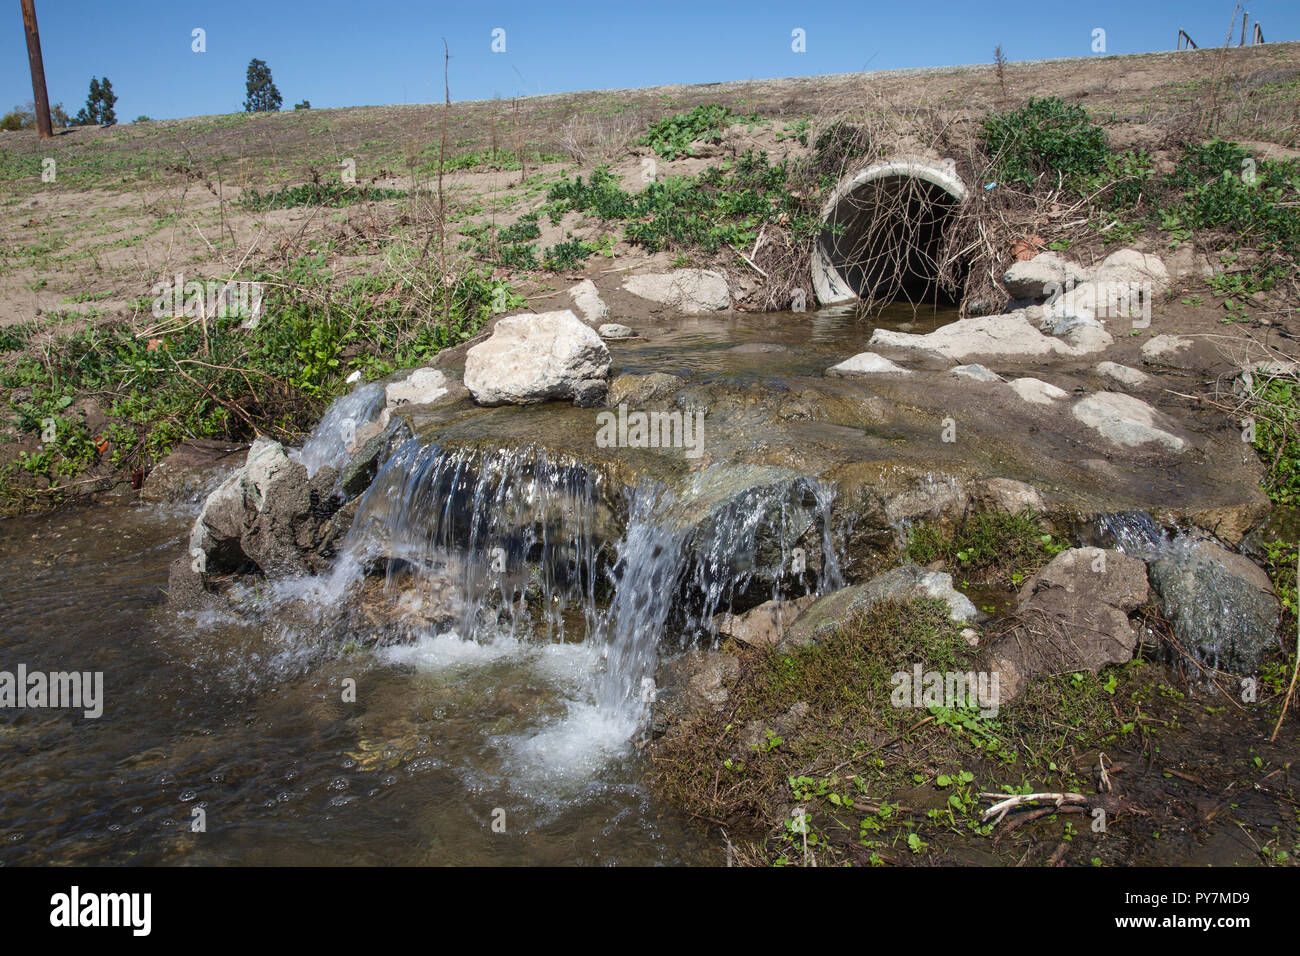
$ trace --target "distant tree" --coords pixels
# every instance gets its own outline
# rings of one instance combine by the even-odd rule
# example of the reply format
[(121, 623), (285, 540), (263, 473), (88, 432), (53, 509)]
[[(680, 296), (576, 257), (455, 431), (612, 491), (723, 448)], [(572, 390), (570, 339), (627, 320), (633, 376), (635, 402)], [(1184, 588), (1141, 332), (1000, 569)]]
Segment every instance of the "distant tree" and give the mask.
[(99, 121), (102, 126), (109, 126), (117, 124), (114, 108), (117, 98), (112, 89), (111, 82), (106, 76), (101, 83), (101, 93)]
[(92, 77), (89, 86), (89, 92), (86, 104), (79, 112), (75, 121), (80, 125), (90, 125), (97, 122), (100, 98), (100, 86), (97, 78)]
[[(0, 130), (9, 130), (32, 129), (36, 128), (35, 107), (33, 102), (29, 101), (26, 105), (18, 105), (0, 119)], [(73, 120), (68, 115), (61, 104), (54, 104), (50, 109), (53, 127), (68, 127), (73, 125)]]
[(133, 121), (136, 123), (143, 123), (152, 121), (150, 117), (142, 114)]
[(304, 100), (299, 103), (295, 104), (294, 110), (309, 110), (312, 108), (309, 100)]
[(247, 94), (244, 104), (245, 112), (261, 112), (278, 111), (282, 104), (282, 98), (272, 79), (271, 71), (265, 62), (255, 58), (250, 61), (247, 72), (246, 87)]
[(75, 122), (79, 125), (97, 125), (108, 126), (115, 125), (116, 119), (114, 108), (117, 98), (113, 92), (110, 80), (106, 76), (101, 83), (97, 78), (92, 77), (89, 86), (89, 92), (86, 104), (78, 113)]

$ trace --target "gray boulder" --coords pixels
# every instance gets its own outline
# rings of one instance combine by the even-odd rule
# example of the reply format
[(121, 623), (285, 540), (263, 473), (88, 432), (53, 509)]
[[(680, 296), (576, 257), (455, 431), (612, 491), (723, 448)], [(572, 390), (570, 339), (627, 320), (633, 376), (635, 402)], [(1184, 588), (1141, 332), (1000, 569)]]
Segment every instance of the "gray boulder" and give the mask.
[(1130, 287), (1146, 287), (1154, 294), (1162, 293), (1169, 285), (1168, 269), (1159, 257), (1132, 249), (1123, 249), (1110, 254), (1094, 271), (1092, 281)]
[(651, 725), (652, 734), (661, 735), (671, 727), (680, 726), (694, 716), (708, 710), (718, 710), (726, 703), (729, 694), (728, 683), (734, 681), (739, 674), (739, 659), (725, 653), (697, 649), (689, 651), (662, 664), (657, 671), (655, 681), (656, 686)]
[(1128, 395), (1111, 392), (1097, 392), (1081, 400), (1073, 406), (1072, 413), (1077, 420), (1096, 431), (1111, 442), (1126, 447), (1137, 447), (1153, 444), (1175, 453), (1183, 453), (1187, 447), (1187, 442), (1175, 433), (1176, 427), (1170, 420), (1147, 403)]
[(1032, 404), (1049, 405), (1060, 399), (1067, 397), (1068, 393), (1063, 389), (1037, 378), (1029, 377), (1023, 377), (1010, 381), (1009, 386), (1023, 400)]
[(726, 310), (732, 305), (726, 279), (722, 274), (712, 270), (680, 269), (669, 273), (628, 276), (623, 283), (623, 288), (636, 296), (660, 303), (685, 313), (703, 313)]
[(309, 479), (305, 465), (288, 457), (280, 443), (260, 436), (250, 448), (245, 464), (209, 494), (191, 530), (189, 548), (190, 567), (195, 574), (209, 574), (244, 570), (250, 562), (263, 571), (302, 572), (309, 568), (308, 553), (318, 546), (320, 530), (331, 514), (331, 498), (338, 474), (332, 466), (323, 466)]
[(1114, 341), (1103, 329), (1084, 327), (1073, 329), (1068, 340), (1046, 335), (1030, 324), (1024, 310), (1002, 315), (960, 319), (927, 334), (913, 334), (878, 328), (874, 330), (868, 344), (872, 346), (905, 349), (963, 363), (977, 357), (991, 357), (1007, 359), (1041, 360), (1056, 357), (1077, 357), (1107, 348)]
[(390, 412), (395, 408), (407, 405), (419, 405), (432, 404), (451, 394), (457, 383), (441, 370), (427, 367), (415, 369), (405, 378), (389, 382), (385, 387), (385, 410)]
[(957, 365), (948, 370), (950, 374), (983, 382), (1002, 382), (1006, 380), (980, 364)]
[(714, 623), (719, 636), (753, 647), (771, 646), (778, 643), (788, 628), (806, 608), (816, 600), (816, 595), (807, 595), (796, 599), (768, 601), (740, 615), (726, 613), (715, 616)]
[(1049, 300), (1043, 307), (1043, 313), (1039, 328), (1045, 333), (1056, 336), (1063, 336), (1079, 328), (1102, 328), (1102, 323), (1096, 318), (1099, 311), (1094, 293), (1094, 286), (1090, 283), (1084, 283)]
[(1264, 655), (1276, 645), (1280, 614), (1279, 602), (1266, 572), (1242, 555), (1230, 552), (1211, 541), (1182, 538), (1157, 554), (1150, 564), (1150, 576), (1162, 610), (1182, 646), (1212, 666), (1238, 674), (1256, 674)]
[(857, 377), (875, 375), (907, 375), (912, 374), (909, 370), (873, 352), (863, 352), (827, 369), (826, 375), (832, 377)]
[(1003, 283), (1009, 295), (1016, 299), (1046, 298), (1068, 282), (1081, 282), (1087, 278), (1087, 271), (1083, 266), (1064, 259), (1054, 252), (1045, 251), (1027, 260), (1017, 261), (1008, 268), (1003, 277)]
[(1105, 361), (1095, 365), (1095, 371), (1099, 374), (1129, 388), (1142, 388), (1150, 383), (1150, 376), (1136, 369), (1115, 362)]
[(568, 293), (573, 302), (574, 306), (586, 322), (594, 325), (603, 322), (609, 317), (610, 310), (600, 295), (593, 281), (589, 279), (585, 279), (569, 289)]
[(618, 340), (634, 338), (636, 334), (631, 328), (625, 325), (617, 323), (606, 323), (599, 326), (598, 333), (602, 339), (613, 340)]
[(778, 649), (785, 650), (814, 643), (854, 615), (865, 611), (878, 601), (889, 600), (905, 601), (932, 598), (944, 601), (950, 609), (950, 617), (955, 623), (975, 618), (976, 608), (968, 598), (953, 588), (951, 574), (930, 571), (915, 565), (905, 565), (877, 576), (863, 584), (843, 588), (820, 598), (795, 620), (778, 645)]
[(1013, 699), (1037, 676), (1087, 670), (1095, 674), (1106, 665), (1130, 661), (1140, 638), (1128, 620), (1128, 614), (1146, 602), (1149, 592), (1145, 562), (1120, 552), (1088, 547), (1065, 550), (1021, 588), (1014, 627), (981, 653), (981, 668), (999, 676), (1001, 704)]
[(1033, 486), (1013, 479), (994, 477), (973, 484), (972, 497), (977, 506), (983, 510), (1001, 511), (1013, 514), (1028, 511), (1040, 514), (1046, 511), (1046, 505), (1040, 491)]

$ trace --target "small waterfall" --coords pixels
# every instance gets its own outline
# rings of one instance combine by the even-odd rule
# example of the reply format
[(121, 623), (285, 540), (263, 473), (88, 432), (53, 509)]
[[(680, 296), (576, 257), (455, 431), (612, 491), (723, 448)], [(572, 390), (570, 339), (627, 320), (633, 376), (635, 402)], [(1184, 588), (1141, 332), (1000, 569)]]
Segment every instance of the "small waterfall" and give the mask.
[(1168, 533), (1146, 511), (1127, 511), (1101, 514), (1096, 520), (1098, 540), (1106, 547), (1113, 547), (1129, 555), (1147, 560), (1170, 544)]
[(685, 561), (684, 550), (687, 531), (655, 521), (672, 502), (672, 494), (639, 488), (633, 495), (627, 529), (617, 547), (617, 562), (609, 573), (614, 585), (613, 597), (599, 624), (599, 635), (605, 648), (606, 666), (597, 691), (597, 704), (606, 715), (628, 716), (639, 727), (652, 699), (653, 678), (661, 639), (679, 590)]
[(375, 418), (385, 405), (386, 395), (385, 385), (376, 382), (360, 386), (334, 401), (305, 441), (301, 449), (288, 454), (302, 463), (307, 469), (309, 478), (327, 464), (338, 469), (348, 461), (349, 447), (353, 442), (357, 431), (365, 424)]
[(604, 546), (598, 535), (602, 522), (608, 530), (613, 515), (602, 515), (602, 480), (578, 463), (534, 449), (486, 452), (470, 449), (447, 450), (412, 439), (403, 444), (385, 465), (363, 499), (342, 549), (362, 563), (380, 557), (388, 559), (385, 584), (394, 591), (402, 578), (453, 583), (461, 609), (458, 631), (464, 637), (476, 637), (485, 625), (516, 636), (529, 630), (538, 616), (549, 638), (564, 638), (566, 613), (575, 603), (593, 626), (598, 562)]
[[(695, 630), (707, 630), (714, 615), (738, 602), (755, 603), (780, 597), (784, 589), (820, 593), (840, 587), (843, 583), (837, 552), (832, 542), (831, 507), (835, 492), (813, 479), (776, 473), (763, 476), (774, 480), (759, 480), (711, 510), (694, 531), (691, 542), (692, 566), (687, 573), (687, 590), (694, 598), (691, 625)], [(705, 471), (694, 480), (685, 498), (709, 496), (709, 485), (728, 473), (726, 465)], [(799, 544), (815, 527), (821, 527), (820, 542), (816, 553)], [(813, 573), (815, 584), (807, 585)]]
[[(577, 460), (536, 448), (505, 449), (445, 448), (411, 439), (394, 452), (361, 501), (326, 593), (336, 604), (368, 567), (384, 566), (383, 590), (394, 601), (433, 599), (445, 603), (446, 631), (475, 642), (581, 641), (601, 664), (592, 675), (588, 703), (574, 703), (574, 726), (599, 726), (626, 741), (645, 723), (655, 671), (666, 634), (677, 633), (687, 645), (708, 638), (714, 615), (740, 601), (747, 606), (792, 590), (804, 593), (840, 585), (839, 565), (830, 538), (832, 493), (814, 480), (773, 469), (721, 466), (696, 476), (679, 492), (646, 482), (626, 492), (621, 508), (607, 500), (605, 478)], [(539, 734), (530, 744), (542, 753), (563, 735)], [(809, 556), (797, 542), (816, 541)]]

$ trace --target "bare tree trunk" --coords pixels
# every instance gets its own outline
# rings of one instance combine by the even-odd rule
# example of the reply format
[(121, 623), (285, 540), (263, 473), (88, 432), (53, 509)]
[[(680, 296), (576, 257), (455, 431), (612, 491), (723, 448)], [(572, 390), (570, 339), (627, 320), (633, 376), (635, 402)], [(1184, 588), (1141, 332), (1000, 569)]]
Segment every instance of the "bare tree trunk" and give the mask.
[(37, 129), (39, 138), (44, 139), (52, 137), (52, 127), (35, 9), (33, 0), (20, 0), (26, 36), (32, 80)]

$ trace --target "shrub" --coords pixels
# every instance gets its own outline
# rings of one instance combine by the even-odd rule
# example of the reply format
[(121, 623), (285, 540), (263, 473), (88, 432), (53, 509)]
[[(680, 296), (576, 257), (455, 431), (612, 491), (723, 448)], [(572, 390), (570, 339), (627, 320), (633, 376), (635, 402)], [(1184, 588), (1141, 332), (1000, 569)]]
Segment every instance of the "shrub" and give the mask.
[(1076, 181), (1098, 171), (1109, 155), (1104, 131), (1090, 121), (1083, 107), (1052, 98), (1030, 98), (1026, 106), (1016, 110), (990, 113), (984, 120), (983, 141), (1003, 181), (1030, 185), (1043, 173), (1062, 176), (1068, 181)]
[(238, 200), (244, 208), (254, 211), (310, 205), (329, 207), (339, 207), (365, 201), (380, 201), (404, 197), (406, 193), (401, 190), (369, 186), (357, 186), (334, 182), (330, 183), (308, 183), (284, 188), (263, 194), (253, 187)]
[(650, 146), (657, 154), (666, 159), (673, 159), (680, 155), (689, 155), (691, 142), (705, 137), (721, 129), (723, 125), (733, 118), (729, 107), (715, 103), (699, 105), (687, 113), (679, 113), (651, 124), (643, 143)]

